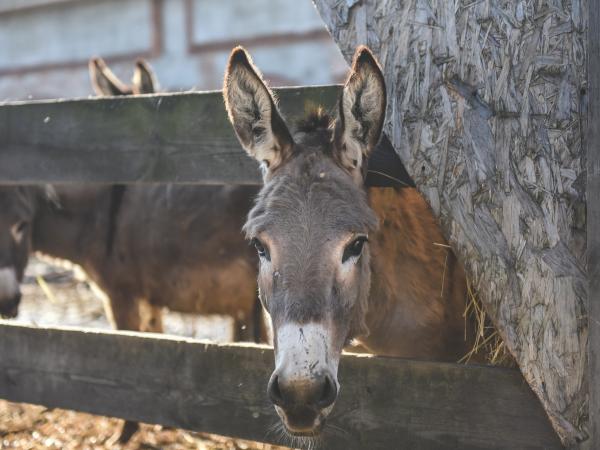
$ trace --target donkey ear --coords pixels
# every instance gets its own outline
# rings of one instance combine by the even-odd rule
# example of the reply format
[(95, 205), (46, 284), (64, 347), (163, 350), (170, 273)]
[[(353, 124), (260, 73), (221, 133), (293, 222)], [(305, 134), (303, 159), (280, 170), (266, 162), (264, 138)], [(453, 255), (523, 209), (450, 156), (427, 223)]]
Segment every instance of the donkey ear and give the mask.
[(127, 95), (131, 93), (129, 89), (118, 79), (101, 58), (92, 58), (89, 62), (89, 71), (93, 89), (98, 96), (114, 96)]
[(293, 140), (289, 131), (277, 109), (273, 96), (265, 84), (246, 51), (241, 47), (237, 47), (231, 53), (225, 74), (223, 91), (226, 109), (230, 120), (241, 144), (248, 154), (260, 162), (263, 168), (269, 171), (274, 171), (291, 154), (293, 146)]
[(135, 94), (147, 94), (156, 92), (158, 85), (154, 72), (146, 61), (140, 58), (136, 61), (132, 83), (133, 83), (133, 90)]
[(360, 174), (368, 156), (379, 140), (383, 125), (386, 107), (386, 92), (384, 79), (379, 66), (370, 50), (364, 46), (359, 46), (355, 53), (350, 73), (344, 86), (339, 105), (339, 116), (336, 126), (335, 134), (336, 144), (336, 155), (342, 165), (352, 173)]

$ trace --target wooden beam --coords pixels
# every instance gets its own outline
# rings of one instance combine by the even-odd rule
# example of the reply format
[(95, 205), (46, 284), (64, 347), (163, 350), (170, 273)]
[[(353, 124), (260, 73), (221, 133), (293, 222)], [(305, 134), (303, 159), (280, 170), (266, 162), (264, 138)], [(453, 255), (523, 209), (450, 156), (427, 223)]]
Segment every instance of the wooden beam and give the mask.
[[(268, 347), (208, 344), (186, 339), (136, 333), (40, 328), (9, 324), (2, 324), (0, 331), (0, 397), (12, 401), (33, 403), (242, 438), (290, 445), (271, 429), (279, 421), (266, 397), (266, 384), (273, 367), (273, 352)], [(561, 447), (540, 404), (517, 370), (478, 366), (466, 366), (366, 356), (343, 356), (340, 366), (341, 393), (331, 417), (337, 431), (325, 434), (322, 449), (475, 449), (498, 448), (557, 449)]]
[[(240, 146), (225, 113), (221, 92), (178, 94), (12, 103), (0, 106), (0, 183), (61, 183), (84, 182), (124, 183), (141, 182), (169, 182), (215, 184), (227, 183), (248, 184), (260, 184), (261, 179), (256, 162), (247, 156)], [(333, 112), (340, 86), (329, 86), (276, 89), (282, 111), (289, 121), (302, 116), (309, 105), (322, 105)], [(385, 185), (386, 177), (377, 177), (377, 173), (389, 171), (392, 166), (392, 176), (407, 184), (411, 182), (387, 138), (381, 142), (373, 159), (373, 165), (370, 177), (371, 185)]]
[(587, 95), (588, 103), (586, 146), (587, 162), (587, 246), (588, 268), (588, 319), (589, 335), (588, 339), (589, 389), (589, 424), (590, 436), (588, 448), (595, 449), (600, 448), (600, 200), (600, 126), (600, 76), (600, 26), (600, 3), (595, 1), (589, 1), (588, 6), (589, 10), (588, 23), (592, 25), (587, 30), (588, 52), (587, 83), (588, 89)]
[[(0, 179), (4, 182), (34, 183), (39, 182), (186, 182), (257, 184), (261, 181), (257, 165), (240, 147), (225, 113), (221, 92), (194, 93), (49, 101), (7, 104), (0, 108)], [(288, 115), (295, 116), (303, 111), (305, 102), (311, 101), (331, 106), (337, 95), (338, 87), (302, 88), (283, 89), (278, 91), (282, 107)]]

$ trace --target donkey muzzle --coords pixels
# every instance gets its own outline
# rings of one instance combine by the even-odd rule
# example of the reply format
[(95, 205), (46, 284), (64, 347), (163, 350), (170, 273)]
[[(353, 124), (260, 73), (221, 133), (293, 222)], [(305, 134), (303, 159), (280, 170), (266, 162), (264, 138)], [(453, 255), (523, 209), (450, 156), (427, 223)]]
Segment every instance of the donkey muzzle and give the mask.
[(314, 435), (320, 431), (336, 400), (339, 388), (337, 380), (337, 366), (340, 355), (330, 354), (332, 347), (327, 331), (321, 324), (309, 323), (300, 325), (288, 324), (277, 330), (276, 368), (269, 381), (267, 390), (268, 396), (289, 432), (296, 435)]
[(21, 294), (17, 277), (15, 270), (10, 267), (0, 268), (0, 316), (12, 318), (17, 315), (21, 298)]
[(20, 302), (21, 298), (21, 294), (22, 293), (18, 292), (8, 299), (0, 299), (0, 316), (7, 318), (13, 318), (17, 316)]

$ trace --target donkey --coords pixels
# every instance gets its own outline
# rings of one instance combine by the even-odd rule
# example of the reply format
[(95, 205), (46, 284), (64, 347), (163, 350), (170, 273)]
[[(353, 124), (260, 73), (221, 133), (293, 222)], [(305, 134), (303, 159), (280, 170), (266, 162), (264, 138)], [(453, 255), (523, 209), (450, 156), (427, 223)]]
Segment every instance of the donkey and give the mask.
[[(129, 252), (137, 258), (146, 256), (150, 264), (138, 270), (138, 277), (144, 277), (145, 292), (152, 291), (151, 295), (145, 294), (152, 306), (166, 306), (177, 311), (229, 315), (235, 319), (235, 340), (264, 340), (261, 312), (256, 293), (256, 257), (246, 248), (239, 246), (244, 240), (239, 227), (243, 223), (259, 188), (251, 186), (203, 186), (181, 185), (129, 186), (115, 185), (111, 189), (113, 211), (109, 215), (112, 221), (118, 213), (129, 235), (127, 241), (136, 247)], [(142, 60), (136, 62), (132, 85), (128, 86), (119, 80), (100, 58), (93, 58), (89, 66), (93, 88), (98, 96), (154, 93), (156, 89), (156, 77), (147, 63)], [(115, 317), (115, 321), (124, 321), (127, 328), (137, 320), (118, 303), (118, 314), (124, 314), (123, 318)], [(123, 233), (111, 223), (107, 234), (106, 247), (112, 247), (113, 235)], [(142, 224), (153, 224), (144, 238), (134, 236)]]
[(364, 189), (367, 158), (380, 138), (386, 109), (386, 95), (384, 79), (375, 58), (366, 47), (358, 47), (340, 98), (335, 119), (317, 109), (290, 131), (278, 110), (273, 96), (245, 50), (238, 46), (231, 53), (225, 74), (223, 95), (228, 115), (239, 141), (248, 154), (259, 162), (263, 172), (264, 184), (244, 226), (244, 231), (255, 247), (260, 259), (258, 281), (260, 298), (270, 317), (275, 355), (275, 369), (268, 383), (268, 395), (287, 430), (292, 436), (314, 436), (319, 433), (332, 409), (340, 387), (337, 377), (338, 364), (343, 347), (354, 341), (375, 354), (426, 359), (456, 361), (468, 351), (470, 342), (466, 341), (463, 313), (467, 296), (465, 274), (448, 248), (430, 209), (414, 189)]
[[(240, 230), (258, 189), (254, 187), (158, 185), (154, 186), (55, 186), (47, 189), (30, 186), (0, 187), (0, 313), (11, 317), (17, 313), (20, 296), (19, 287), (29, 252), (33, 251), (68, 260), (81, 265), (88, 275), (107, 295), (109, 302), (107, 312), (116, 329), (162, 332), (160, 309), (165, 306), (177, 311), (229, 315), (236, 321), (236, 340), (254, 340), (252, 324), (258, 302), (256, 294), (256, 257), (248, 247)], [(95, 89), (99, 95), (154, 92), (155, 78), (145, 61), (136, 62), (133, 86), (127, 87), (116, 78), (100, 58), (90, 61), (90, 72)], [(140, 306), (149, 312), (149, 320), (145, 321)]]

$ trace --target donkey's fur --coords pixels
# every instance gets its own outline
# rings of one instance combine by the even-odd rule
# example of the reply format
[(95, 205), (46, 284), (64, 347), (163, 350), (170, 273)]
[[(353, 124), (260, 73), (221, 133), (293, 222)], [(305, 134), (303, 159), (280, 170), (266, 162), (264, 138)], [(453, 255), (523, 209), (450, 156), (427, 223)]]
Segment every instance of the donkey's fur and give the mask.
[(260, 255), (259, 284), (261, 300), (270, 314), (274, 335), (276, 369), (269, 383), (268, 392), (288, 431), (296, 435), (313, 435), (320, 431), (337, 395), (337, 364), (343, 346), (352, 340), (377, 354), (437, 360), (456, 361), (467, 352), (470, 342), (465, 337), (465, 322), (462, 316), (467, 296), (464, 272), (449, 249), (429, 207), (414, 189), (372, 189), (367, 193), (363, 183), (367, 160), (381, 133), (385, 111), (385, 84), (379, 67), (368, 49), (361, 47), (357, 51), (334, 118), (317, 111), (289, 131), (278, 111), (273, 97), (245, 51), (239, 47), (233, 51), (225, 74), (224, 97), (230, 119), (242, 145), (264, 168), (264, 185), (244, 227), (248, 238), (253, 240)]
[(370, 188), (369, 193), (370, 203), (379, 218), (380, 229), (370, 237), (369, 244), (371, 252), (371, 293), (365, 321), (369, 330), (368, 335), (358, 338), (359, 342), (375, 354), (445, 361), (457, 361), (472, 348), (474, 327), (463, 316), (467, 300), (467, 290), (465, 273), (447, 243), (428, 205), (416, 189)]

